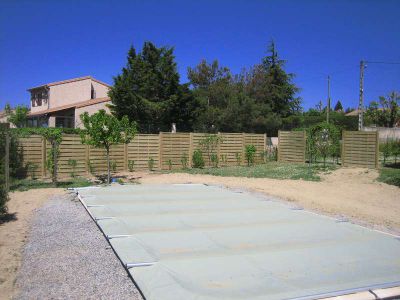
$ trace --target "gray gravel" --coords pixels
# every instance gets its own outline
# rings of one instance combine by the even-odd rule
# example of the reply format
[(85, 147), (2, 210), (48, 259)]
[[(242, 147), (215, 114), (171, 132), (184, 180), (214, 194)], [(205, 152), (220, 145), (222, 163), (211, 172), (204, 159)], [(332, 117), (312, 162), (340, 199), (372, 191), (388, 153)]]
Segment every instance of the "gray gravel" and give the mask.
[(14, 299), (143, 299), (106, 240), (98, 228), (77, 199), (72, 194), (67, 196), (59, 196), (52, 199), (35, 214), (29, 239), (23, 251), (23, 259), (21, 268), (17, 278), (17, 285), (20, 293)]

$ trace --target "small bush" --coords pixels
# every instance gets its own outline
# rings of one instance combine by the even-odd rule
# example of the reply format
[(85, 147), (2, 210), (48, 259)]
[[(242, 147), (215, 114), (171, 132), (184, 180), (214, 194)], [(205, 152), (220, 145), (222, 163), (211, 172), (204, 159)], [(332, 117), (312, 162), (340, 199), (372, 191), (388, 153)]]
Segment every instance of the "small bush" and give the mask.
[(188, 158), (186, 154), (183, 154), (181, 158), (181, 162), (182, 166), (183, 169), (187, 169), (188, 167)]
[(256, 147), (253, 145), (246, 145), (245, 148), (245, 155), (248, 167), (254, 164), (254, 160), (256, 151)]
[(117, 165), (116, 161), (111, 161), (110, 164), (111, 169), (114, 173), (115, 171), (116, 173)]
[(211, 156), (211, 161), (212, 165), (214, 168), (218, 168), (219, 160), (218, 155), (214, 153), (212, 153)]
[(5, 214), (7, 213), (7, 207), (6, 203), (9, 199), (8, 194), (3, 183), (4, 182), (0, 182), (0, 217)]
[(90, 160), (87, 160), (87, 166), (90, 174), (94, 174), (95, 170), (95, 169)]
[(129, 172), (133, 172), (134, 170), (135, 161), (133, 160), (128, 160), (128, 168)]
[(235, 155), (237, 166), (240, 166), (241, 164), (242, 158), (242, 154), (238, 152), (236, 152)]
[(170, 158), (167, 162), (168, 170), (172, 170), (172, 161)]
[(71, 177), (75, 177), (75, 170), (77, 165), (77, 161), (74, 159), (69, 159), (68, 161), (68, 165), (72, 168), (71, 174), (70, 172)]
[(227, 166), (227, 155), (225, 154), (221, 154), (220, 156), (222, 165), (225, 166)]
[(26, 170), (27, 168), (28, 173), (33, 180), (37, 178), (35, 178), (35, 173), (38, 168), (38, 165), (34, 163), (30, 162), (29, 161), (26, 165)]
[(154, 169), (155, 162), (153, 158), (149, 158), (148, 163), (148, 167), (150, 171), (153, 171)]
[(203, 168), (205, 164), (204, 161), (202, 151), (198, 149), (196, 149), (193, 153), (192, 159), (193, 167), (196, 168)]

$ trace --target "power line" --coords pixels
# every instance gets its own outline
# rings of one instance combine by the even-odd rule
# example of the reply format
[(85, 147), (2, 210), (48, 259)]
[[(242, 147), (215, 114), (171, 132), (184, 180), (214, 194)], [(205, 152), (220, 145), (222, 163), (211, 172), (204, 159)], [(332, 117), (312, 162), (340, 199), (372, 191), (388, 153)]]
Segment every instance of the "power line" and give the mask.
[(365, 63), (380, 64), (387, 64), (400, 65), (400, 62), (391, 62), (375, 61), (364, 61)]

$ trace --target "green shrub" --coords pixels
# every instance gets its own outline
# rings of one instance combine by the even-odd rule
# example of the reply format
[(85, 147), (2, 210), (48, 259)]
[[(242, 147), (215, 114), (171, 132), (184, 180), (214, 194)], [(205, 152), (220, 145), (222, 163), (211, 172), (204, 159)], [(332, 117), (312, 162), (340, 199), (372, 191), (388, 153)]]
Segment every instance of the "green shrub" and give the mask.
[(32, 180), (36, 179), (35, 177), (35, 173), (38, 168), (38, 165), (34, 163), (30, 162), (29, 161), (26, 165), (27, 172), (28, 172)]
[(203, 168), (205, 164), (204, 161), (202, 151), (198, 149), (196, 149), (193, 153), (192, 159), (193, 167), (196, 168)]
[(236, 152), (235, 155), (237, 166), (240, 166), (241, 164), (242, 158), (242, 154), (238, 152)]
[(188, 158), (186, 154), (187, 153), (184, 153), (181, 158), (181, 164), (183, 169), (187, 169), (188, 167)]
[(221, 154), (220, 156), (222, 165), (225, 166), (227, 166), (227, 155), (225, 154)]
[(116, 173), (117, 165), (116, 161), (111, 161), (110, 164), (111, 169), (114, 173), (115, 171)]
[(71, 174), (70, 172), (71, 177), (75, 177), (75, 170), (77, 165), (77, 161), (74, 159), (69, 159), (68, 161), (68, 165), (72, 168)]
[(134, 170), (135, 161), (133, 160), (128, 160), (128, 168), (129, 172), (133, 172)]
[(218, 147), (223, 141), (222, 137), (220, 135), (212, 134), (207, 134), (203, 139), (199, 141), (199, 144), (202, 150), (206, 153), (208, 160), (208, 164), (211, 165), (212, 161), (212, 156), (218, 148)]
[(87, 160), (87, 166), (90, 174), (94, 174), (95, 170), (95, 169), (90, 160)]
[(167, 162), (168, 170), (172, 170), (172, 160), (170, 159), (169, 158)]
[(214, 153), (212, 153), (211, 156), (211, 161), (212, 165), (214, 168), (218, 168), (219, 160), (218, 155)]
[(5, 188), (5, 187), (4, 183), (2, 179), (0, 179), (0, 217), (5, 214), (7, 213), (7, 207), (6, 202), (9, 200), (8, 193)]
[(245, 156), (247, 163), (248, 166), (250, 166), (254, 164), (254, 160), (256, 151), (256, 147), (253, 145), (246, 145), (245, 148)]
[(153, 171), (154, 169), (155, 162), (153, 158), (149, 158), (148, 163), (148, 167), (150, 171)]

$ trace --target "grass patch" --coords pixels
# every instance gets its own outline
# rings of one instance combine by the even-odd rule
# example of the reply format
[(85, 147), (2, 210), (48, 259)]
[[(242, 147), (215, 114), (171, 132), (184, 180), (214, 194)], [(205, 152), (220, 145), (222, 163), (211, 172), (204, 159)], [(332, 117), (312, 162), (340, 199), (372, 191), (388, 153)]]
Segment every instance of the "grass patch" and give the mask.
[(320, 181), (319, 173), (330, 171), (336, 168), (332, 165), (328, 165), (325, 169), (320, 165), (312, 165), (311, 167), (306, 164), (283, 163), (275, 162), (270, 162), (268, 163), (249, 167), (245, 166), (232, 166), (216, 168), (206, 168), (200, 169), (196, 168), (181, 170), (174, 170), (170, 172), (173, 172), (195, 174), (204, 174), (217, 176), (230, 177), (264, 178), (283, 179), (292, 179), (297, 180), (299, 179), (311, 181)]
[(382, 168), (379, 170), (379, 174), (378, 181), (383, 182), (388, 184), (393, 185), (400, 187), (400, 165), (398, 164), (396, 168)]
[[(10, 187), (10, 191), (26, 191), (32, 189), (47, 188), (51, 188), (55, 187), (52, 182), (37, 180), (28, 179), (24, 179), (18, 180), (16, 179), (11, 182)], [(84, 178), (80, 177), (76, 177), (66, 181), (59, 181), (56, 187), (61, 188), (80, 187), (84, 187), (92, 185), (90, 181)]]

